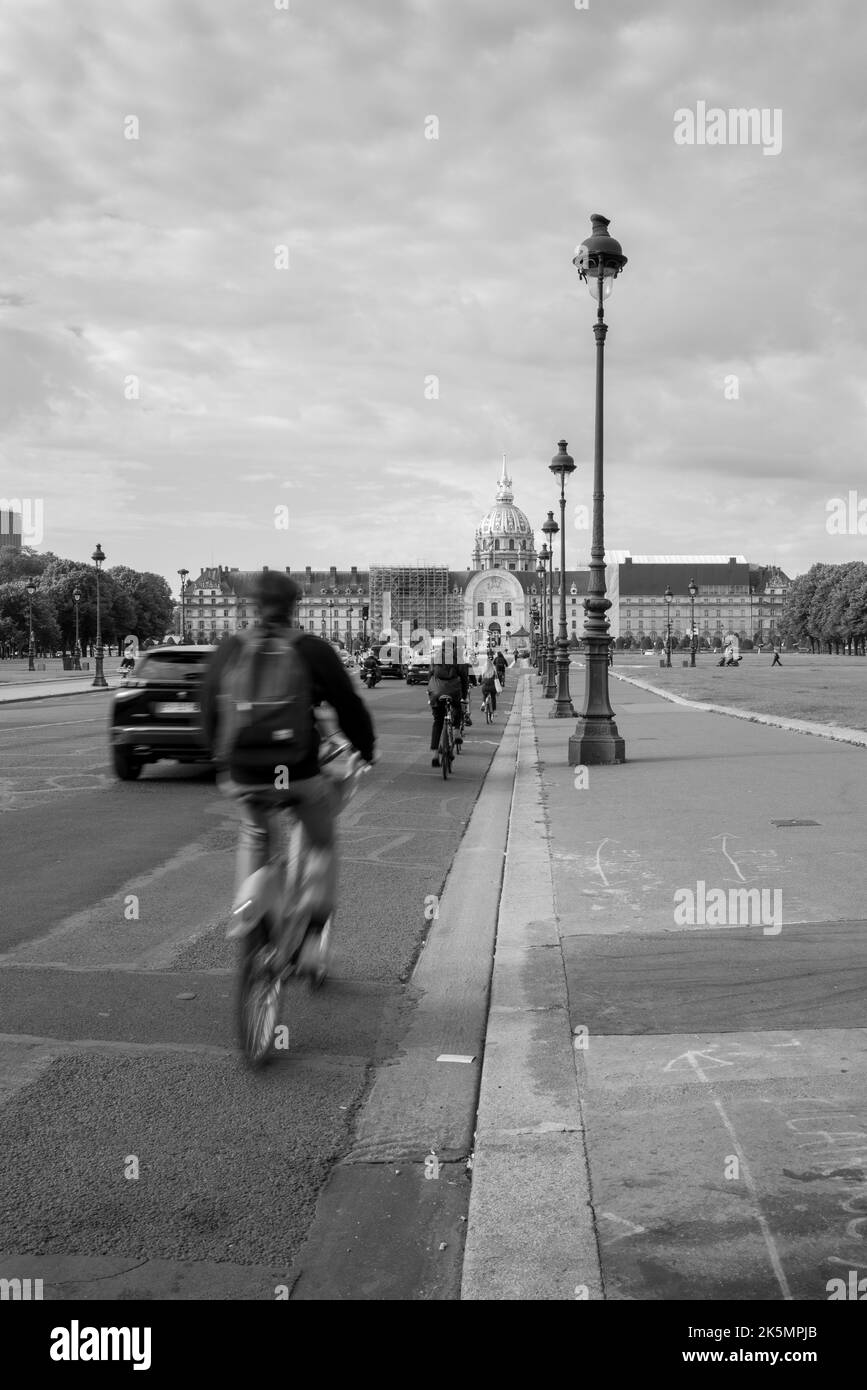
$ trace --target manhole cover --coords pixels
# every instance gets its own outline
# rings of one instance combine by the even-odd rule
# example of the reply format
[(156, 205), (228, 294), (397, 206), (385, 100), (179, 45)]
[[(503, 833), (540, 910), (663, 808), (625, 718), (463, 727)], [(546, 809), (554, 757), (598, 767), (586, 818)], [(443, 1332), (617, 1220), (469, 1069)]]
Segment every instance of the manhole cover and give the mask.
[(778, 828), (784, 828), (804, 826), (817, 826), (821, 823), (811, 819), (777, 819), (770, 822)]

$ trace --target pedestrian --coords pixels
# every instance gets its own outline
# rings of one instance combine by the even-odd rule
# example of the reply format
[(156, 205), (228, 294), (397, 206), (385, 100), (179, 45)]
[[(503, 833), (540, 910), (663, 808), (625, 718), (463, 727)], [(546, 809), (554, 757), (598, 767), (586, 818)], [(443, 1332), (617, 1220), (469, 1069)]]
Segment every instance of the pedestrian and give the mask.
[(780, 644), (775, 642), (773, 659), (771, 665), (774, 666), (781, 666), (782, 664), (780, 658)]

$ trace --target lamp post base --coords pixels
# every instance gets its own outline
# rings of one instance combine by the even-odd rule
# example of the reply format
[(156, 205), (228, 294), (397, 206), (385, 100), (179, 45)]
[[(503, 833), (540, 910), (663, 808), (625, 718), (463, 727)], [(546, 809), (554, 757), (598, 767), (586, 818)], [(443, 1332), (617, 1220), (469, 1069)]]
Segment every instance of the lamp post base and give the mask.
[(568, 761), (570, 766), (612, 765), (626, 763), (625, 740), (619, 735), (615, 721), (608, 718), (582, 718), (578, 722), (575, 732), (569, 739), (568, 750)]
[(548, 718), (574, 718), (576, 715), (576, 711), (569, 700), (563, 701), (558, 697), (553, 706), (548, 713)]

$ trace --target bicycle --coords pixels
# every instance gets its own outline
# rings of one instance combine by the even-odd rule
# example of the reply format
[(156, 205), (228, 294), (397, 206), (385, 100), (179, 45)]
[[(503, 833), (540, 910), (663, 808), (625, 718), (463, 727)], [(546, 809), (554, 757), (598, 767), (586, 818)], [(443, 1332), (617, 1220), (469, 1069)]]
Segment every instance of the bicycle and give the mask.
[(455, 756), (455, 745), (456, 741), (454, 717), (451, 696), (445, 695), (439, 697), (440, 703), (444, 701), (446, 705), (437, 753), (439, 758), (442, 771), (443, 779), (446, 780), (451, 772)]
[[(326, 979), (330, 954), (331, 916), (316, 943), (308, 943), (307, 932), (312, 894), (312, 871), (316, 865), (303, 827), (291, 807), (272, 806), (268, 819), (268, 846), (278, 846), (267, 862), (244, 881), (232, 910), (241, 930), (237, 993), (237, 1014), (242, 1050), (246, 1061), (254, 1068), (263, 1065), (272, 1047), (283, 983), (293, 977), (306, 977), (312, 991), (320, 988)], [(323, 770), (346, 752), (350, 753), (342, 778), (333, 780), (340, 812), (355, 792), (361, 773), (370, 770), (348, 743), (337, 744), (331, 738), (331, 748), (320, 752), (319, 767)], [(289, 835), (283, 835), (277, 821), (280, 814), (289, 814)]]

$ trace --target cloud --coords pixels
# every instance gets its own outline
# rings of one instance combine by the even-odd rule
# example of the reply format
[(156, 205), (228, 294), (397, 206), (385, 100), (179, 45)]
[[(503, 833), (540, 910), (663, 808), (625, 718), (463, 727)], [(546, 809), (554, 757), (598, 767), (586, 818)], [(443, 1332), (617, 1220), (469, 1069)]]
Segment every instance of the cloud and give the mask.
[[(862, 91), (867, 15), (854, 0), (794, 12), (783, 0), (600, 5), (581, 12), (553, 0), (442, 0), (384, 7), (294, 0), (289, 12), (212, 0), (153, 0), (145, 6), (85, 0), (68, 7), (32, 0), (7, 7), (0, 21), (1, 102), (7, 139), (2, 182), (4, 281), (0, 294), (4, 493), (44, 496), (52, 549), (78, 554), (94, 534), (116, 535), (125, 562), (174, 575), (185, 545), (242, 567), (281, 562), (341, 565), (424, 555), (465, 568), (478, 518), (492, 504), (501, 452), (509, 454), (518, 502), (537, 528), (556, 496), (548, 464), (561, 436), (581, 465), (570, 485), (572, 502), (590, 500), (594, 393), (593, 305), (570, 262), (595, 210), (608, 215), (630, 261), (606, 308), (606, 537), (636, 553), (727, 550), (804, 569), (814, 558), (843, 559), (813, 512), (863, 477), (866, 290), (852, 260), (865, 229)], [(755, 147), (675, 146), (674, 111), (697, 103), (781, 109), (783, 151), (770, 159)], [(273, 528), (274, 507), (288, 488), (294, 496), (289, 537)], [(170, 486), (178, 511), (165, 515), (161, 491)], [(735, 375), (740, 394), (726, 400), (723, 380)], [(429, 115), (439, 120), (439, 139), (424, 138)], [(138, 121), (138, 139), (124, 138), (128, 116)]]

